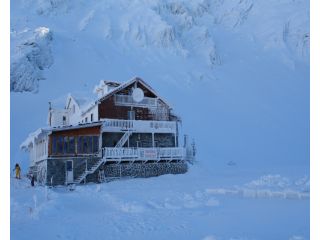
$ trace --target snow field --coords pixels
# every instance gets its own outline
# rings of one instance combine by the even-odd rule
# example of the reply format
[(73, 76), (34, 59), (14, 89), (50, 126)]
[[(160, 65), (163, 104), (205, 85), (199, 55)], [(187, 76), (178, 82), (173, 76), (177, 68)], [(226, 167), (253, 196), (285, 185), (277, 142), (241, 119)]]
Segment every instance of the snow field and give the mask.
[[(154, 178), (142, 179), (119, 180), (103, 184), (90, 184), (83, 186), (77, 186), (73, 192), (64, 187), (49, 188), (40, 186), (33, 188), (29, 187), (30, 183), (25, 179), (21, 180), (11, 179), (11, 220), (13, 224), (11, 232), (13, 239), (28, 239), (28, 233), (39, 239), (44, 236), (48, 239), (88, 239), (88, 237), (98, 239), (160, 239), (169, 238), (200, 239), (211, 238), (224, 240), (239, 239), (289, 239), (302, 236), (306, 240), (309, 234), (306, 228), (308, 215), (306, 209), (310, 193), (285, 189), (277, 191), (268, 189), (247, 189), (246, 183), (232, 187), (228, 186), (217, 187), (210, 176), (204, 174), (197, 168), (189, 173), (182, 175), (166, 175)], [(251, 223), (256, 222), (257, 229), (247, 228)], [(196, 175), (202, 176), (195, 179)], [(288, 223), (291, 227), (284, 225)], [(216, 179), (218, 183), (221, 179)], [(264, 216), (261, 220), (260, 215)]]

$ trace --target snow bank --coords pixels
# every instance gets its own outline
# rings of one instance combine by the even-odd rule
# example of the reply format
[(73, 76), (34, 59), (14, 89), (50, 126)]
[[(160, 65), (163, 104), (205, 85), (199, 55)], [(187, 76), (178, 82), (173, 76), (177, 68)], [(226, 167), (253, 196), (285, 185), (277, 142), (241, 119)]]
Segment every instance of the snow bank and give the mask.
[(205, 191), (208, 194), (215, 195), (238, 196), (245, 198), (282, 199), (308, 199), (310, 196), (308, 185), (309, 187), (309, 178), (306, 176), (295, 181), (291, 182), (289, 179), (278, 174), (274, 175), (268, 174), (270, 175), (265, 175), (242, 186), (236, 186), (232, 188), (210, 188)]
[[(72, 191), (62, 187), (50, 188), (39, 186), (32, 188), (29, 181), (25, 177), (21, 180), (11, 179), (11, 233), (12, 239), (28, 239), (31, 235), (37, 239), (46, 234), (46, 239), (102, 239), (106, 237), (112, 239), (200, 239), (234, 240), (269, 239), (276, 237), (293, 240), (308, 239), (308, 228), (305, 223), (305, 218), (307, 206), (301, 203), (309, 201), (294, 201), (288, 198), (274, 198), (269, 196), (272, 191), (260, 189), (254, 197), (241, 197), (240, 190), (230, 191), (223, 185), (219, 188), (226, 191), (204, 190), (206, 185), (210, 185), (219, 180), (208, 175), (201, 176), (198, 171), (198, 178), (191, 174), (179, 175), (165, 175), (157, 178), (121, 180), (98, 185), (94, 184), (78, 186)], [(212, 196), (212, 192), (228, 193), (231, 195)], [(273, 230), (269, 233), (265, 232), (265, 223)], [(267, 224), (261, 219), (267, 219)], [(287, 194), (292, 196), (293, 192)]]
[(247, 187), (257, 188), (260, 187), (275, 187), (284, 188), (289, 186), (290, 184), (289, 179), (284, 177), (282, 177), (279, 175), (263, 175), (265, 176), (261, 176), (259, 179), (251, 181), (251, 182), (246, 184)]

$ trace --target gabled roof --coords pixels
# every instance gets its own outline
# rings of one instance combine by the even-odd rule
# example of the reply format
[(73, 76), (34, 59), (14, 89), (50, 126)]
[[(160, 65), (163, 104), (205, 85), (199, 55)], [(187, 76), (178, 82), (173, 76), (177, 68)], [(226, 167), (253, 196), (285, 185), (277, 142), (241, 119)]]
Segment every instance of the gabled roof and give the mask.
[(142, 79), (138, 77), (135, 77), (130, 80), (126, 82), (125, 82), (119, 86), (115, 88), (99, 99), (98, 98), (98, 103), (100, 100), (100, 102), (106, 99), (114, 94), (115, 94), (120, 91), (124, 89), (135, 82), (139, 82), (140, 83), (155, 95), (160, 99), (167, 105), (170, 106), (168, 102), (166, 101), (161, 97), (159, 95), (152, 87), (143, 80)]
[(76, 104), (77, 104), (79, 108), (81, 113), (82, 113), (88, 110), (91, 106), (95, 105), (95, 101), (91, 98), (87, 97), (87, 95), (76, 93), (77, 94), (74, 93), (70, 94), (69, 94), (66, 101), (65, 108), (68, 108), (70, 103), (70, 99), (72, 98)]

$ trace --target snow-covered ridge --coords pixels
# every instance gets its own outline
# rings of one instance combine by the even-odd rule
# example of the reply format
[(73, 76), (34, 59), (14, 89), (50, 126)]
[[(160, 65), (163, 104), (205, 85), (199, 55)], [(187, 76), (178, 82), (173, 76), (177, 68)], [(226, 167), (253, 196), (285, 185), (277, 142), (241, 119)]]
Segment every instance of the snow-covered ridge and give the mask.
[(11, 54), (11, 69), (10, 73), (11, 81), (10, 87), (11, 91), (20, 92), (26, 91), (35, 92), (38, 90), (38, 81), (44, 79), (42, 72), (45, 68), (49, 68), (53, 63), (53, 58), (51, 50), (51, 44), (53, 37), (52, 33), (49, 28), (44, 27), (40, 27), (32, 31), (26, 28), (24, 31), (18, 32), (15, 31), (11, 32), (11, 39), (12, 43)]
[[(238, 35), (242, 35), (268, 49), (279, 49), (286, 58), (302, 61), (308, 61), (309, 49), (309, 4), (304, 1), (285, 0), (280, 2), (275, 0), (267, 1), (255, 0), (198, 0), (194, 1), (178, 0), (165, 0), (128, 1), (124, 0), (116, 1), (109, 1), (101, 0), (92, 2), (82, 1), (40, 0), (33, 2), (19, 0), (12, 3), (12, 30), (11, 91), (38, 91), (38, 80), (43, 79), (42, 69), (51, 67), (55, 53), (51, 54), (50, 45), (52, 38), (51, 30), (60, 34), (64, 37), (72, 36), (76, 42), (85, 48), (93, 44), (99, 53), (99, 57), (109, 55), (104, 46), (109, 46), (119, 50), (124, 49), (134, 53), (132, 61), (139, 61), (142, 55), (146, 54), (146, 50), (153, 53), (152, 57), (159, 60), (164, 56), (170, 58), (172, 54), (191, 60), (197, 57), (200, 66), (212, 71), (219, 65), (223, 65), (224, 61), (222, 49), (226, 47), (220, 37), (221, 30)], [(36, 41), (37, 32), (33, 35), (34, 40), (30, 40), (30, 29), (25, 33), (24, 29), (37, 28), (33, 26), (40, 23), (51, 27), (50, 33)], [(199, 70), (199, 75), (213, 75)], [(30, 46), (26, 42), (36, 42)]]

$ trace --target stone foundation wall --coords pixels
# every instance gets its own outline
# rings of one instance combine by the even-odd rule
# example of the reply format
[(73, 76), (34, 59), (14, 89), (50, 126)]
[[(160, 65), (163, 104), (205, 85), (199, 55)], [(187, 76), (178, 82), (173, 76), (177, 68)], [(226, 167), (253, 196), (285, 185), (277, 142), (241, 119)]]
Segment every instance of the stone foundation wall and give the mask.
[[(187, 172), (188, 166), (186, 162), (157, 162), (159, 163), (151, 162), (146, 163), (123, 163), (119, 164), (113, 163), (107, 163), (99, 168), (97, 171), (92, 174), (90, 174), (86, 177), (85, 182), (99, 182), (99, 178), (98, 175), (99, 169), (104, 170), (105, 176), (106, 178), (123, 177), (135, 177), (144, 178), (158, 176), (166, 174), (182, 174)], [(66, 161), (73, 160), (73, 169), (74, 179), (76, 179), (84, 172), (87, 160), (88, 168), (89, 170), (100, 158), (79, 158), (67, 159), (56, 158), (52, 159), (47, 159), (46, 162), (47, 166), (46, 175), (46, 180), (43, 184), (56, 186), (57, 185), (66, 185)], [(30, 173), (32, 170), (30, 167)], [(34, 170), (37, 168), (33, 168)]]
[(65, 185), (66, 181), (66, 162), (69, 160), (73, 160), (73, 171), (74, 179), (76, 179), (85, 171), (86, 167), (86, 161), (89, 170), (99, 159), (100, 158), (87, 157), (89, 158), (82, 157), (80, 158), (58, 158), (48, 159), (47, 162), (47, 185), (51, 185), (51, 178), (52, 180), (52, 185)]
[(167, 174), (182, 174), (187, 172), (188, 166), (186, 162), (169, 162), (171, 163), (163, 162), (158, 163), (124, 163), (120, 164), (112, 163), (108, 163), (102, 166), (93, 174), (89, 174), (86, 178), (86, 182), (99, 182), (99, 178), (98, 174), (99, 170), (104, 170), (105, 176), (107, 178), (135, 177), (142, 178), (153, 177), (162, 175)]
[(159, 163), (136, 163), (132, 164), (128, 163), (124, 164), (108, 164), (104, 166), (105, 176), (108, 177), (140, 177), (142, 178), (158, 176), (166, 174), (182, 174), (187, 172), (188, 168), (187, 163), (183, 162), (172, 162), (168, 163), (163, 162)]

